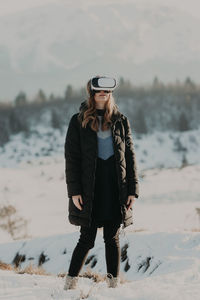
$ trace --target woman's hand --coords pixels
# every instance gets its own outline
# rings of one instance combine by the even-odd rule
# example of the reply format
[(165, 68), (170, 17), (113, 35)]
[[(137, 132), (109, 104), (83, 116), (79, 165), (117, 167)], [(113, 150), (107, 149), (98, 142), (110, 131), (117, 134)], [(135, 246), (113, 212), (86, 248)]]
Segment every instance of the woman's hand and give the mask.
[(128, 198), (126, 205), (127, 203), (127, 209), (130, 209), (130, 206), (131, 208), (135, 200), (135, 196), (133, 195), (129, 195)]
[[(82, 196), (80, 195), (74, 195), (76, 196), (72, 196), (72, 199), (75, 206), (80, 210), (82, 210), (82, 207), (80, 206), (84, 204), (83, 203)], [(81, 205), (80, 204), (81, 202)]]

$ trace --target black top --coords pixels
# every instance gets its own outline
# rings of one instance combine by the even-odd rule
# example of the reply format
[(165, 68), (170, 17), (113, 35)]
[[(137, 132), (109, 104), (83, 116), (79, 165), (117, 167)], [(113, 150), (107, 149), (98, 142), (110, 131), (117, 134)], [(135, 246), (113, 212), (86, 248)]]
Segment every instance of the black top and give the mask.
[[(97, 160), (95, 179), (94, 197), (92, 213), (92, 217), (97, 227), (101, 227), (108, 222), (112, 222), (120, 224), (122, 222), (122, 218), (119, 199), (119, 189), (118, 184), (116, 164), (115, 156), (113, 153), (109, 158), (105, 160), (98, 157)], [(97, 115), (102, 117), (107, 109), (96, 109)]]
[(107, 109), (100, 109), (96, 108), (97, 115), (103, 116), (106, 110)]
[(117, 174), (115, 156), (111, 155), (108, 159), (104, 160), (98, 157), (96, 170), (95, 177), (95, 182), (94, 199), (92, 209), (92, 216), (95, 223), (97, 227), (101, 227), (107, 222), (122, 223), (122, 218), (119, 199), (119, 192)]

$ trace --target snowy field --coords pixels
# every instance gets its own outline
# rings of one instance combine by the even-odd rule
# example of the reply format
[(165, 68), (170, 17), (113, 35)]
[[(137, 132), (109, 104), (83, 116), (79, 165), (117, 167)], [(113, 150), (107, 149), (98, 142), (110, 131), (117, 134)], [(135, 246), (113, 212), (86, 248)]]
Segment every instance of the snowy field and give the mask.
[[(51, 161), (47, 162), (42, 165), (35, 164), (34, 166), (24, 165), (19, 168), (1, 168), (1, 188), (0, 192), (1, 202), (10, 203), (14, 205), (18, 210), (21, 216), (28, 221), (28, 234), (32, 237), (44, 236), (64, 233), (74, 232), (78, 228), (68, 223), (68, 201), (64, 173), (64, 159), (60, 158), (60, 162), (58, 158), (55, 162)], [(200, 165), (193, 165), (182, 168), (154, 169), (144, 170), (140, 172), (140, 197), (134, 202), (134, 225), (127, 227), (126, 232), (131, 230), (160, 231), (172, 232), (186, 230), (193, 230), (200, 229), (200, 222), (196, 208), (200, 208), (200, 190), (199, 181)], [(2, 233), (1, 242), (9, 241), (10, 237)]]
[[(125, 276), (127, 282), (120, 284), (118, 288), (114, 289), (108, 289), (105, 281), (96, 283), (91, 279), (80, 277), (77, 290), (67, 291), (63, 291), (64, 278), (58, 277), (54, 274), (67, 270), (72, 251), (79, 234), (75, 233), (54, 236), (46, 238), (38, 238), (28, 241), (18, 241), (12, 245), (8, 244), (4, 244), (0, 245), (1, 256), (4, 260), (10, 262), (13, 258), (13, 254), (17, 251), (26, 256), (26, 261), (21, 265), (24, 266), (30, 263), (30, 257), (35, 258), (31, 262), (37, 264), (39, 256), (43, 251), (47, 259), (43, 266), (48, 272), (52, 272), (53, 276), (45, 276), (21, 274), (16, 274), (11, 271), (0, 271), (0, 288), (2, 292), (1, 299), (66, 299), (81, 299), (81, 295), (87, 295), (89, 291), (88, 299), (129, 299), (146, 300), (165, 299), (198, 300), (200, 295), (199, 287), (200, 281), (200, 234), (194, 233), (150, 233), (146, 232), (136, 233), (129, 232), (126, 237), (121, 237), (121, 245), (122, 249), (128, 242), (127, 255), (121, 265), (121, 270), (120, 274)], [(104, 250), (101, 231), (97, 236), (95, 248), (91, 249), (88, 258), (94, 256), (90, 263), (91, 265), (96, 258), (97, 262), (92, 270), (105, 274), (106, 270), (104, 258)], [(124, 271), (128, 264), (129, 268), (127, 272)], [(83, 267), (83, 272), (88, 265)]]
[[(24, 300), (45, 299), (102, 299), (173, 300), (200, 300), (200, 196), (199, 175), (200, 171), (199, 152), (199, 136), (194, 131), (178, 137), (187, 149), (185, 152), (188, 165), (181, 168), (183, 155), (174, 150), (173, 137), (169, 134), (148, 136), (136, 141), (136, 152), (138, 159), (138, 168), (140, 179), (140, 196), (133, 204), (134, 224), (125, 229), (125, 234), (121, 230), (120, 243), (123, 254), (120, 267), (120, 277), (128, 280), (116, 289), (108, 289), (105, 282), (94, 283), (92, 279), (80, 277), (78, 289), (74, 291), (63, 291), (64, 278), (55, 276), (59, 273), (67, 272), (72, 252), (79, 237), (79, 228), (68, 223), (68, 203), (64, 172), (64, 160), (61, 147), (52, 151), (52, 155), (44, 157), (41, 152), (48, 144), (45, 137), (40, 145), (29, 140), (25, 144), (18, 138), (18, 142), (11, 141), (1, 152), (0, 172), (1, 176), (0, 185), (0, 192), (1, 204), (11, 204), (16, 207), (20, 216), (28, 221), (27, 232), (29, 238), (13, 241), (9, 234), (0, 229), (0, 261), (11, 264), (17, 253), (25, 256), (25, 260), (21, 264), (21, 269), (30, 264), (37, 266), (41, 253), (46, 257), (42, 266), (52, 276), (17, 274), (12, 271), (6, 271), (0, 270), (0, 299), (20, 299)], [(92, 271), (97, 272), (103, 276), (106, 272), (104, 254), (103, 231), (99, 228), (94, 249), (90, 250), (88, 257), (92, 260), (82, 270), (81, 274), (89, 267)], [(26, 147), (32, 151), (32, 155), (24, 150)], [(52, 144), (53, 137), (48, 136)], [(146, 153), (141, 149), (149, 149)], [(31, 148), (27, 143), (33, 143)]]
[[(141, 135), (136, 136), (135, 131), (132, 129), (133, 138), (140, 170), (148, 169), (157, 167), (160, 168), (164, 168), (181, 167), (183, 160), (186, 160), (188, 164), (200, 164), (200, 128), (183, 132), (162, 132), (158, 131), (151, 134)], [(48, 160), (52, 161), (63, 156), (65, 136), (66, 134), (67, 128), (63, 128), (60, 130), (50, 128), (48, 121), (42, 125), (34, 125), (28, 137), (25, 134), (21, 133), (11, 136), (10, 141), (0, 148), (0, 167), (19, 167), (19, 164), (27, 164), (31, 165), (40, 164), (44, 164), (44, 161)], [(48, 119), (49, 115), (44, 114), (43, 119)]]

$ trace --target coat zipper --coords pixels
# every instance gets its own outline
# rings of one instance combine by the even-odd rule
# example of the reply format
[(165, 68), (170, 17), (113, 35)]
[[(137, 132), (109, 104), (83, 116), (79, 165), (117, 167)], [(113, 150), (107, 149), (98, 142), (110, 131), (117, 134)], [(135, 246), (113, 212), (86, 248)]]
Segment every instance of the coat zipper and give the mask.
[(95, 159), (94, 169), (93, 184), (93, 195), (91, 203), (90, 216), (90, 222), (89, 226), (91, 223), (92, 216), (91, 218), (92, 212), (94, 197), (95, 180), (96, 169), (97, 155), (98, 155), (97, 150), (97, 133), (95, 133), (96, 137), (95, 136), (96, 140), (96, 144)]
[[(118, 183), (118, 187), (120, 190), (120, 185), (118, 173), (117, 163), (116, 154), (114, 139), (113, 132), (113, 125), (111, 129), (112, 133), (113, 140), (113, 144), (114, 148), (113, 146), (114, 150), (115, 160), (117, 175)], [(123, 214), (122, 207), (120, 199), (120, 191), (119, 193), (119, 197), (118, 199), (120, 204), (120, 208), (122, 216), (122, 219), (124, 219)], [(123, 221), (123, 227), (121, 228), (125, 228), (124, 223)]]

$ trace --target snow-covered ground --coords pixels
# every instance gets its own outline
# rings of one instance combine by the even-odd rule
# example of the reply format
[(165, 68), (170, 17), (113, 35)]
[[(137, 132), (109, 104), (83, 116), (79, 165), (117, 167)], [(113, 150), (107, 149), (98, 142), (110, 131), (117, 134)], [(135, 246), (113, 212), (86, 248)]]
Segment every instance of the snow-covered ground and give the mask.
[[(137, 135), (133, 129), (132, 131), (135, 148), (140, 171), (141, 170), (152, 168), (167, 168), (180, 167), (184, 159), (189, 164), (200, 164), (200, 128), (183, 132), (162, 132), (158, 131), (151, 134)], [(60, 130), (51, 128), (46, 120), (46, 124), (33, 126), (29, 136), (27, 136), (23, 133), (16, 134), (11, 136), (10, 141), (0, 148), (0, 167), (19, 167), (19, 164), (27, 164), (31, 165), (36, 164), (43, 164), (47, 160), (51, 161), (64, 156), (64, 144), (67, 128), (63, 128)], [(48, 114), (42, 117), (44, 118), (49, 118)]]
[[(0, 260), (6, 263), (11, 263), (17, 253), (25, 255), (26, 259), (21, 265), (22, 268), (31, 263), (37, 266), (39, 257), (42, 253), (47, 257), (42, 266), (52, 276), (44, 276), (23, 274), (16, 274), (12, 271), (0, 271), (0, 299), (20, 299), (24, 300), (41, 299), (81, 299), (81, 294), (85, 295), (90, 291), (88, 299), (115, 299), (162, 300), (166, 299), (187, 300), (200, 300), (200, 217), (198, 213), (200, 208), (200, 191), (199, 180), (200, 166), (199, 155), (200, 137), (198, 130), (181, 134), (158, 133), (135, 140), (138, 169), (140, 177), (140, 196), (133, 204), (134, 224), (125, 229), (125, 235), (120, 234), (120, 244), (127, 254), (120, 265), (120, 274), (130, 281), (120, 285), (117, 289), (107, 289), (105, 281), (96, 284), (90, 279), (80, 277), (78, 290), (72, 291), (63, 291), (64, 279), (56, 276), (57, 273), (67, 272), (72, 252), (79, 237), (79, 228), (68, 223), (68, 203), (64, 172), (65, 166), (63, 152), (64, 135), (56, 131), (51, 135), (44, 135), (39, 144), (36, 139), (24, 139), (22, 135), (17, 136), (1, 150), (0, 172), (1, 176), (0, 185), (0, 204), (11, 204), (17, 208), (19, 215), (28, 221), (27, 231), (29, 238), (23, 240), (13, 241), (9, 234), (0, 229)], [(106, 271), (104, 254), (103, 231), (99, 228), (96, 240), (95, 247), (88, 253), (95, 256), (88, 265), (84, 265), (83, 272), (96, 258), (97, 262), (92, 270), (104, 275)], [(182, 152), (175, 151), (174, 146), (179, 147), (181, 143), (187, 149)], [(184, 153), (190, 165), (181, 168)], [(53, 148), (47, 155), (42, 154), (48, 147), (48, 141)]]
[[(24, 165), (19, 168), (1, 168), (1, 187), (0, 192), (1, 202), (13, 204), (18, 210), (21, 216), (28, 221), (28, 233), (33, 237), (72, 232), (76, 231), (76, 227), (68, 223), (68, 205), (67, 190), (65, 182), (64, 170), (65, 168), (64, 159), (60, 157), (60, 160), (48, 162), (42, 165)], [(136, 230), (161, 231), (172, 231), (200, 229), (199, 217), (195, 208), (200, 208), (200, 190), (199, 181), (200, 165), (193, 165), (182, 168), (156, 169), (144, 170), (140, 172), (140, 197), (134, 202), (134, 224), (133, 228)], [(4, 243), (8, 238), (4, 236)], [(130, 231), (129, 226), (125, 231)]]
[[(195, 300), (199, 299), (200, 293), (199, 289), (200, 279), (200, 234), (196, 233), (167, 233), (163, 232), (155, 233), (142, 232), (134, 233), (129, 232), (125, 237), (121, 236), (121, 248), (128, 244), (127, 255), (121, 263), (121, 273), (128, 282), (123, 283), (115, 290), (107, 289), (105, 281), (96, 284), (90, 279), (80, 277), (78, 289), (74, 291), (63, 292), (64, 278), (59, 278), (54, 275), (60, 272), (66, 272), (70, 259), (72, 251), (78, 237), (78, 232), (44, 238), (36, 238), (29, 241), (19, 241), (13, 244), (4, 244), (0, 245), (1, 258), (7, 262), (11, 262), (14, 253), (18, 251), (27, 257), (22, 266), (23, 268), (30, 263), (37, 264), (39, 256), (43, 252), (46, 256), (46, 262), (42, 265), (48, 272), (52, 272), (53, 276), (25, 275), (20, 275), (10, 271), (0, 271), (0, 286), (2, 293), (2, 299), (81, 299), (80, 294), (87, 294), (90, 289), (90, 295), (87, 299), (140, 299), (144, 300), (155, 299), (174, 299)], [(89, 268), (95, 259), (98, 261), (92, 269), (94, 272), (98, 272), (103, 275), (106, 271), (104, 256), (104, 246), (102, 240), (102, 231), (97, 236), (95, 248), (91, 249), (88, 257), (94, 255), (94, 257), (88, 265), (84, 265), (82, 272)], [(128, 264), (129, 268), (126, 273), (124, 269)]]

